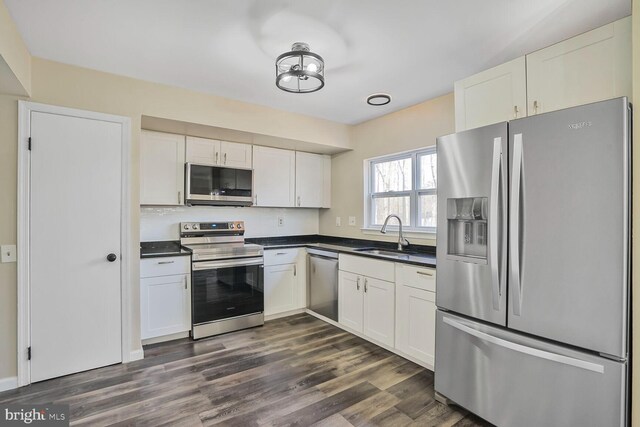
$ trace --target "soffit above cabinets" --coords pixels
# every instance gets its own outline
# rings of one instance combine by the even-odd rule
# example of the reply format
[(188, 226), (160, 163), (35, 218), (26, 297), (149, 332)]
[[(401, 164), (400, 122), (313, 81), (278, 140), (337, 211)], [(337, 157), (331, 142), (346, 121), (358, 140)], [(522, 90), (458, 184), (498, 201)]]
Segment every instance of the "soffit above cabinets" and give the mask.
[[(79, 66), (185, 88), (349, 124), (362, 122), (452, 91), (454, 81), (631, 14), (631, 0), (455, 0), (406, 0), (399, 2), (384, 0), (247, 0), (225, 1), (153, 0), (76, 1), (4, 0), (31, 53), (35, 56)], [(326, 86), (320, 91), (308, 94), (285, 93), (275, 86), (275, 58), (297, 41), (304, 41), (326, 60)], [(392, 103), (381, 108), (366, 105), (366, 96), (376, 92), (388, 93), (394, 98)]]
[(141, 125), (142, 129), (175, 134), (193, 136), (203, 138), (241, 143), (279, 148), (284, 149), (329, 155), (352, 150), (341, 146), (334, 146), (303, 141), (272, 136), (224, 128), (169, 119), (147, 116), (142, 116)]

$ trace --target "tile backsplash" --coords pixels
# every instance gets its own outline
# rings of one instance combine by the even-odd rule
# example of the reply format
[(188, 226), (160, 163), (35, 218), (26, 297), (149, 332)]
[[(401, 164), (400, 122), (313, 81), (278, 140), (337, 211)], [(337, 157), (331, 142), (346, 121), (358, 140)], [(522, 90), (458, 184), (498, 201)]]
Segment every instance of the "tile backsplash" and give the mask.
[[(319, 209), (268, 208), (238, 207), (183, 206), (185, 207), (141, 207), (140, 222), (140, 241), (175, 240), (179, 239), (179, 223), (193, 221), (209, 222), (241, 220), (245, 222), (246, 237), (263, 237), (314, 234), (319, 234)], [(283, 225), (279, 226), (279, 218), (283, 218)]]

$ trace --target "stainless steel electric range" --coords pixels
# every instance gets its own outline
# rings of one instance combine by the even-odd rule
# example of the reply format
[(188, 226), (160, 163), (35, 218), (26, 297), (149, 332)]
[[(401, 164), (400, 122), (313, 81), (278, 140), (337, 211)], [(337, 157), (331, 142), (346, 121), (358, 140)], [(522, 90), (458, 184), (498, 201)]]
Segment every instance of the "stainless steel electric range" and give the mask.
[(180, 241), (182, 246), (192, 251), (192, 338), (196, 339), (242, 329), (264, 325), (264, 294), (263, 249), (260, 245), (244, 243), (244, 224), (241, 220), (231, 222), (192, 222), (180, 223)]

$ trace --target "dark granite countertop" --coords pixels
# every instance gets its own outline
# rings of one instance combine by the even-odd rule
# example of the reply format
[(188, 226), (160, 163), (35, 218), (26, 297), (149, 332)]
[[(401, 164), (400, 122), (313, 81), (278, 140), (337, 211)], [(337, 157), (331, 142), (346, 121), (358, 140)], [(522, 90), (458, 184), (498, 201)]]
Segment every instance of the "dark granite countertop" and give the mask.
[(356, 239), (319, 235), (298, 235), (296, 236), (268, 237), (260, 238), (247, 238), (246, 241), (264, 246), (265, 250), (280, 248), (305, 247), (322, 249), (334, 252), (345, 253), (396, 262), (432, 267), (436, 267), (436, 248), (433, 246), (419, 245), (411, 244), (408, 249), (401, 252), (402, 258), (369, 253), (358, 251), (358, 249), (368, 248), (385, 250), (390, 251), (397, 251), (397, 243), (360, 239)]
[(182, 248), (179, 241), (153, 241), (149, 242), (140, 242), (140, 259), (158, 257), (183, 256), (190, 256), (192, 251)]

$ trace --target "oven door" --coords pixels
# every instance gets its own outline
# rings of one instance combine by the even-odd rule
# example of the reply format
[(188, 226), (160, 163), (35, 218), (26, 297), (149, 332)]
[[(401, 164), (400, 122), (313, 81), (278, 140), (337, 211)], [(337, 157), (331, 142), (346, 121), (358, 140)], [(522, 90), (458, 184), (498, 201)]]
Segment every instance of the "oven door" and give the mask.
[(197, 325), (250, 314), (260, 313), (264, 311), (264, 300), (263, 287), (264, 277), (262, 256), (253, 258), (231, 259), (226, 260), (193, 262), (192, 267), (192, 325)]

